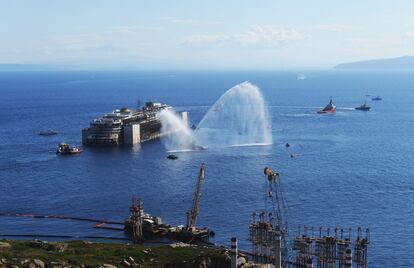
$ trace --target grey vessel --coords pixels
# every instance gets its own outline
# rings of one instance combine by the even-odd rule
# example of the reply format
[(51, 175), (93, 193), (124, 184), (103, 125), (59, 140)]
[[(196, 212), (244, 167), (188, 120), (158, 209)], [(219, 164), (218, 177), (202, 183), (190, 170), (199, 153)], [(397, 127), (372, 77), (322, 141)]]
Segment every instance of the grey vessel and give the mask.
[[(161, 123), (158, 118), (158, 113), (164, 110), (172, 110), (172, 107), (168, 105), (155, 102), (147, 102), (142, 109), (132, 110), (126, 107), (118, 109), (99, 118), (92, 120), (89, 127), (82, 130), (82, 143), (85, 145), (107, 146), (105, 145), (131, 145), (138, 144), (142, 142), (158, 138), (161, 136)], [(178, 112), (178, 114), (187, 125), (188, 123), (188, 116), (187, 112)]]

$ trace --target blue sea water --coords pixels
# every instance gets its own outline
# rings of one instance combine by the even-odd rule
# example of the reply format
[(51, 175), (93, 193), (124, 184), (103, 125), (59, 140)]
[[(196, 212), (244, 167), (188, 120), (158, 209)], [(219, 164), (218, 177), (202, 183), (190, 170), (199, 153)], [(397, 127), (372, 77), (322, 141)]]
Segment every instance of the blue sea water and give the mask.
[[(176, 225), (185, 223), (185, 212), (190, 208), (199, 164), (204, 161), (207, 167), (198, 225), (211, 227), (216, 233), (214, 242), (227, 245), (231, 236), (238, 236), (241, 248), (250, 249), (247, 239), (250, 214), (263, 208), (264, 166), (270, 166), (280, 172), (289, 211), (289, 223), (294, 233), (297, 225), (341, 227), (346, 228), (369, 227), (371, 231), (371, 243), (369, 249), (369, 267), (414, 267), (414, 72), (390, 71), (301, 71), (307, 79), (297, 81), (297, 73), (288, 71), (188, 72), (183, 71), (121, 72), (0, 72), (0, 109), (2, 121), (0, 132), (0, 212), (9, 212), (68, 215), (116, 220), (124, 220), (128, 215), (128, 208), (132, 194), (142, 196), (146, 212), (161, 216), (165, 222)], [(62, 141), (77, 145), (81, 145), (81, 130), (94, 118), (123, 106), (135, 107), (138, 101), (161, 101), (188, 112), (192, 123), (198, 123), (209, 108), (226, 90), (246, 79), (260, 87), (267, 103), (271, 120), (274, 144), (270, 146), (226, 148), (180, 154), (177, 161), (166, 160), (166, 149), (161, 141), (152, 141), (133, 148), (87, 148), (83, 154), (73, 157), (62, 157), (55, 155), (56, 145)], [(124, 237), (122, 232), (94, 229), (91, 223), (56, 220), (0, 217), (0, 234), (44, 234), (88, 236), (92, 235)], [(380, 95), (384, 101), (370, 102), (373, 111), (363, 112), (351, 109), (363, 103), (366, 94)], [(328, 102), (331, 95), (339, 108), (335, 115), (316, 115), (316, 111)], [(48, 137), (36, 135), (40, 131), (50, 128), (60, 131), (60, 135)], [(288, 152), (284, 145), (287, 141), (291, 144)]]

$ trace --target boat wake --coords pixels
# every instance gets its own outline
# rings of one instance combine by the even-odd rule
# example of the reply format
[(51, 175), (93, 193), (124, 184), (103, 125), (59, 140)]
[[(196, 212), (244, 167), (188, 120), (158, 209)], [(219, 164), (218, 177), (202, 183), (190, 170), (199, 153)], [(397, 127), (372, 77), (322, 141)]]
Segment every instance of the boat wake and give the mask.
[(281, 116), (286, 117), (310, 117), (314, 116), (314, 114), (306, 113), (303, 113), (299, 114), (281, 114)]
[(273, 144), (274, 143), (248, 143), (244, 144), (237, 144), (226, 146), (230, 148), (239, 147), (254, 147), (269, 146)]
[(175, 150), (168, 150), (167, 153), (178, 153), (193, 152), (198, 152), (201, 150), (189, 149), (179, 149)]
[(291, 109), (289, 108), (296, 109), (319, 109), (324, 107), (316, 106), (300, 106), (284, 105), (271, 105), (267, 107), (272, 108), (280, 108), (284, 109), (288, 108)]
[(355, 108), (345, 107), (340, 107), (342, 108), (337, 108), (337, 110), (355, 110)]
[(204, 151), (208, 149), (208, 147), (200, 146), (196, 146), (196, 148), (188, 148), (178, 149), (168, 150), (167, 153), (172, 153), (189, 152), (197, 152)]

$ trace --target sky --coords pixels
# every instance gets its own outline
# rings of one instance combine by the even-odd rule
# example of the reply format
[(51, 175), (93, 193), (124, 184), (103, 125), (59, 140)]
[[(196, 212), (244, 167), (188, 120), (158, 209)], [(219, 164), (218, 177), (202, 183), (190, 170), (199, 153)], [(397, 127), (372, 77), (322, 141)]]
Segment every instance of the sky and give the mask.
[(0, 5), (0, 64), (47, 64), (71, 68), (134, 69), (281, 69), (304, 68), (328, 68), (343, 62), (414, 55), (414, 0), (350, 0), (346, 1), (334, 0), (259, 0), (251, 1), (237, 0), (182, 1), (98, 0), (1, 0)]

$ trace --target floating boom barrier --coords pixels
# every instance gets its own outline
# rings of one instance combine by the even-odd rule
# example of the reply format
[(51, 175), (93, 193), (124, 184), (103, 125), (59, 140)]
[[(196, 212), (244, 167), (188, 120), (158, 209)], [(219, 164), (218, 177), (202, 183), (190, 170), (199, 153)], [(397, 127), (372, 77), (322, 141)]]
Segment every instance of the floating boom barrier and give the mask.
[(55, 214), (49, 215), (36, 214), (18, 213), (1, 213), (0, 211), (0, 216), (5, 217), (22, 217), (29, 218), (50, 219), (56, 219), (69, 220), (80, 221), (93, 222), (98, 223), (94, 226), (97, 228), (103, 227), (103, 225), (107, 224), (120, 225), (124, 225), (124, 222), (116, 221), (104, 220), (89, 218), (78, 217), (59, 215), (53, 215)]

